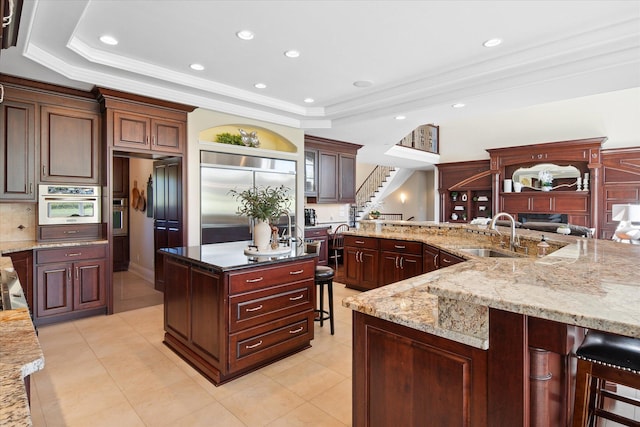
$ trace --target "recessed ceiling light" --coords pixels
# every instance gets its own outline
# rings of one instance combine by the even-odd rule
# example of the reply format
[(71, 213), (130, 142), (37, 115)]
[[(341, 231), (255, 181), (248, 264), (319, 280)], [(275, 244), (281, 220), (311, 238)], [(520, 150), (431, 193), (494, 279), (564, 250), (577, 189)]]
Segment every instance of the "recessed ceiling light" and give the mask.
[(453, 108), (461, 108), (465, 107), (466, 104), (462, 103), (457, 103), (452, 105)]
[(205, 68), (202, 64), (196, 63), (192, 63), (194, 64), (190, 64), (190, 68), (197, 71), (201, 71), (205, 69)]
[(356, 81), (352, 84), (356, 87), (360, 88), (364, 88), (369, 87), (373, 85), (373, 82), (369, 80), (358, 80), (360, 81)]
[(300, 52), (296, 50), (288, 50), (284, 52), (284, 55), (289, 58), (296, 58), (300, 56)]
[(395, 116), (395, 119), (398, 120), (405, 120), (406, 118), (407, 117), (403, 115), (402, 115)]
[(316, 101), (312, 98), (305, 98), (304, 101), (306, 103), (313, 103)]
[(267, 85), (263, 83), (256, 83), (255, 82), (254, 87), (259, 89), (263, 89), (267, 87)]
[(100, 37), (100, 41), (105, 44), (114, 46), (118, 44), (118, 40), (114, 37), (109, 35), (104, 35)]
[(251, 40), (254, 38), (254, 34), (252, 31), (246, 30), (241, 30), (236, 33), (237, 37), (243, 40)]
[(493, 38), (484, 42), (483, 45), (485, 47), (494, 47), (500, 45), (502, 42), (503, 41), (499, 38)]

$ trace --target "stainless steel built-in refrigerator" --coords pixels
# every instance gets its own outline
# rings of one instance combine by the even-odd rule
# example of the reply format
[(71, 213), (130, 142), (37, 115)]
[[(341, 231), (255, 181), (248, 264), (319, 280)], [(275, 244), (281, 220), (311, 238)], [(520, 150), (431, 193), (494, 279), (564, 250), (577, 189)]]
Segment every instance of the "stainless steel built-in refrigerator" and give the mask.
[[(296, 161), (206, 151), (202, 151), (200, 167), (201, 177), (201, 244), (251, 240), (252, 223), (248, 218), (237, 215), (238, 202), (230, 192), (232, 189), (240, 191), (253, 187), (278, 186), (283, 185), (290, 190), (291, 201), (290, 208), (292, 218), (292, 234), (295, 238)], [(282, 232), (288, 228), (288, 220), (286, 216), (282, 216), (278, 225)]]

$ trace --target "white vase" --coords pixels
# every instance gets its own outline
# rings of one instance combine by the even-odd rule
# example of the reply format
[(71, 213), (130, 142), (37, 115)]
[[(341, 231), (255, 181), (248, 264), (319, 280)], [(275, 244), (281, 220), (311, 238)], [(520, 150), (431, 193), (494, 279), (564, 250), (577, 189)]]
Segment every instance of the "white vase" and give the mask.
[(552, 190), (552, 186), (550, 185), (543, 185), (542, 187), (542, 191), (550, 191)]
[(271, 228), (268, 221), (256, 220), (254, 226), (254, 233), (253, 237), (254, 241), (254, 245), (257, 246), (258, 251), (266, 251), (270, 249), (271, 235)]

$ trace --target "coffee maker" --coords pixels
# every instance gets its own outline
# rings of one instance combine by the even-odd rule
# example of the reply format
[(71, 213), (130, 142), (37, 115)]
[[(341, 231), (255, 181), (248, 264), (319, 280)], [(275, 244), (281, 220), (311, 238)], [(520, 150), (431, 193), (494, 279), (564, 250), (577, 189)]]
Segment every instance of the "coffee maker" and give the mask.
[(316, 224), (317, 219), (315, 209), (310, 208), (306, 208), (304, 209), (305, 217), (305, 226), (315, 226)]

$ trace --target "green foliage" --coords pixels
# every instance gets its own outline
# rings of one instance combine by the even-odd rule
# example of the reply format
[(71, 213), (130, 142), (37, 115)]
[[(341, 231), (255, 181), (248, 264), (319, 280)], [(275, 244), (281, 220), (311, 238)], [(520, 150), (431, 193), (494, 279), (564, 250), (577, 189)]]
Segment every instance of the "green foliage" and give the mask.
[(216, 137), (216, 142), (227, 144), (236, 145), (245, 145), (243, 144), (241, 135), (237, 134), (233, 134), (226, 132), (225, 133), (217, 134)]
[(265, 221), (270, 221), (277, 220), (281, 214), (288, 210), (291, 201), (288, 189), (282, 185), (277, 187), (252, 188), (244, 191), (230, 190), (230, 193), (241, 203), (237, 210), (237, 214)]

